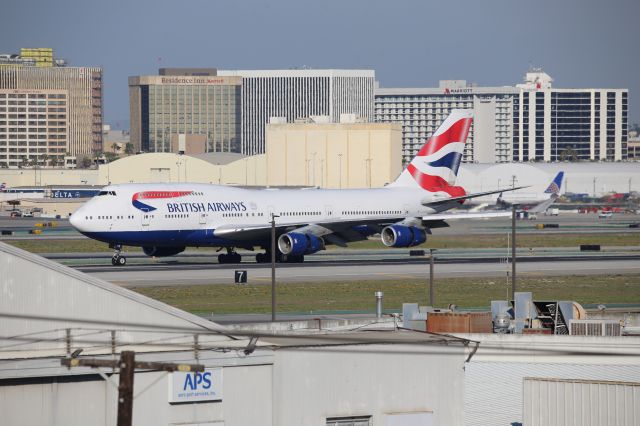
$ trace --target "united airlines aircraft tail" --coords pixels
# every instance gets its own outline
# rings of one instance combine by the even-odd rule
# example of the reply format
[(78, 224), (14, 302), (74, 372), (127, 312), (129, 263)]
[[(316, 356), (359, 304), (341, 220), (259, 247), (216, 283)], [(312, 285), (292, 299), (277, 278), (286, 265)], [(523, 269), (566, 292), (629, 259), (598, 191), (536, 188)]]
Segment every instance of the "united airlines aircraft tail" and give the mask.
[(473, 110), (453, 110), (432, 136), (427, 141), (407, 167), (389, 187), (408, 187), (421, 188), (430, 192), (442, 192), (448, 194), (452, 197), (464, 196), (465, 192), (462, 187), (454, 186), (465, 144), (473, 119)]
[(551, 183), (543, 193), (559, 195), (564, 173), (562, 170), (561, 172), (559, 172)]

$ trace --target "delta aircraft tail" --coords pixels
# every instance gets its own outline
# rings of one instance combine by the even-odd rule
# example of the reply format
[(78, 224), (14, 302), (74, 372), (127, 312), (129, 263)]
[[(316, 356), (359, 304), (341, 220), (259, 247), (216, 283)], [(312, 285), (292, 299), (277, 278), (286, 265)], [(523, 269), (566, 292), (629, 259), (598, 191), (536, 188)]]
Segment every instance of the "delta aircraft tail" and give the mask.
[(420, 188), (433, 193), (440, 192), (445, 193), (452, 197), (460, 197), (466, 194), (465, 190), (459, 186), (454, 186), (465, 144), (473, 119), (473, 111), (456, 109), (452, 111), (436, 131), (423, 146), (407, 167), (389, 187), (405, 187)]

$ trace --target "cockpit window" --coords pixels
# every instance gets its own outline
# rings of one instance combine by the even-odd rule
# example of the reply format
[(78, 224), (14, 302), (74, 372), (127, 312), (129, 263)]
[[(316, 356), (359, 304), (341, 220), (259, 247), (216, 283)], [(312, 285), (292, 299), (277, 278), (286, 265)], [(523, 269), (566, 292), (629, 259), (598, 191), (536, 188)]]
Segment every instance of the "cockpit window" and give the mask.
[(114, 191), (98, 191), (100, 192), (96, 195), (98, 196), (111, 195), (116, 196), (116, 192)]

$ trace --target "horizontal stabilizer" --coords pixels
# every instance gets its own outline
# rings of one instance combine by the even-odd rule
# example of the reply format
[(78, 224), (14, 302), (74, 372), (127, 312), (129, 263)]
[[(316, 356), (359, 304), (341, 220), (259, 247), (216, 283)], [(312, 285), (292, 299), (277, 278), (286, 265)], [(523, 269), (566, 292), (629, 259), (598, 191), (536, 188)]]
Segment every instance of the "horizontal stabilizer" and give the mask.
[(529, 213), (541, 213), (545, 211), (555, 202), (558, 197), (554, 194), (552, 194), (549, 199), (546, 200), (536, 205), (530, 209), (529, 208)]

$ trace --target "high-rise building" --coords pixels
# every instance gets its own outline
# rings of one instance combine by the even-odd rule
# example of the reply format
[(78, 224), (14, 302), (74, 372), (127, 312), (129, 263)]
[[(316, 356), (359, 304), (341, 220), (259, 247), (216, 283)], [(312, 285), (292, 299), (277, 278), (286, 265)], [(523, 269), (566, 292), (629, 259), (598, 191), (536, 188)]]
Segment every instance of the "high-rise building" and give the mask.
[(240, 110), (242, 81), (240, 77), (216, 76), (216, 69), (177, 69), (162, 69), (160, 76), (138, 76), (129, 78), (130, 112), (131, 123), (130, 133), (131, 141), (137, 151), (148, 152), (172, 152), (172, 140), (183, 134), (187, 139), (204, 137), (204, 151), (209, 152), (240, 152)]
[(377, 88), (375, 96), (376, 121), (403, 123), (403, 158), (405, 162), (411, 159), (453, 108), (466, 108), (474, 110), (474, 121), (463, 156), (463, 162), (488, 163), (522, 161), (598, 160), (617, 161), (626, 159), (628, 89), (565, 89), (551, 88), (552, 79), (544, 72), (537, 70), (526, 73), (524, 85), (499, 87), (480, 87), (469, 84), (464, 80), (441, 80), (438, 88)]
[(11, 166), (35, 162), (42, 165), (58, 163), (67, 152), (76, 156), (91, 156), (102, 149), (102, 69), (95, 67), (67, 67), (64, 61), (54, 59), (50, 48), (22, 49), (22, 55), (0, 55), (0, 158), (0, 162), (4, 162)]
[(341, 70), (329, 69), (325, 70), (297, 69), (293, 70), (218, 70), (218, 76), (242, 76), (242, 153), (249, 155), (264, 153), (265, 127), (272, 117), (285, 117), (288, 122), (292, 122), (299, 118), (305, 118), (313, 116), (329, 116), (332, 122), (339, 123), (341, 114), (354, 114), (361, 117), (366, 121), (374, 121), (374, 94), (375, 72), (371, 70)]
[(415, 156), (424, 143), (436, 130), (452, 109), (474, 109), (474, 123), (470, 131), (462, 158), (462, 162), (503, 162), (510, 161), (512, 136), (510, 132), (512, 121), (512, 100), (517, 92), (514, 88), (490, 87), (481, 88), (470, 86), (463, 80), (443, 80), (437, 88), (377, 88), (375, 96), (376, 112), (376, 122), (394, 122), (403, 124), (403, 160), (406, 164)]
[(513, 161), (538, 161), (591, 160), (618, 161), (627, 159), (627, 136), (628, 89), (558, 89), (551, 86), (552, 80), (549, 75), (539, 70), (526, 73), (524, 84), (517, 85), (518, 93), (513, 102), (513, 144), (512, 155)]

